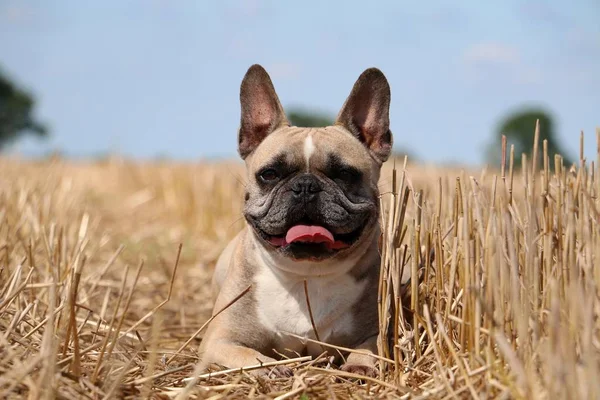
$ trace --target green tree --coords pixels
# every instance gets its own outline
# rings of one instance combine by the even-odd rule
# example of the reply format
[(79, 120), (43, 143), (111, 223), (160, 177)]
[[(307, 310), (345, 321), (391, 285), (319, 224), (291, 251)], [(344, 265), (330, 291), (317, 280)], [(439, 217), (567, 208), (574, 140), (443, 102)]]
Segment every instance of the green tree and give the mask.
[(7, 75), (0, 71), (0, 151), (7, 145), (12, 142), (25, 133), (32, 133), (42, 137), (47, 135), (48, 131), (46, 127), (41, 123), (35, 120), (32, 115), (35, 102), (33, 96), (12, 82)]
[(331, 125), (334, 123), (334, 118), (325, 113), (317, 111), (305, 109), (303, 108), (293, 107), (287, 112), (289, 121), (292, 126), (305, 127), (323, 127)]
[(553, 117), (548, 111), (536, 108), (529, 108), (520, 110), (509, 115), (503, 119), (496, 130), (494, 140), (488, 151), (488, 161), (495, 165), (499, 165), (501, 160), (501, 139), (504, 134), (507, 138), (507, 163), (510, 152), (510, 146), (514, 145), (514, 164), (516, 168), (520, 167), (523, 153), (527, 154), (528, 160), (532, 155), (534, 144), (534, 140), (536, 123), (539, 119), (540, 128), (539, 143), (539, 162), (542, 163), (542, 149), (543, 141), (547, 139), (548, 147), (548, 155), (552, 166), (555, 154), (561, 155), (564, 161), (564, 165), (571, 166), (571, 160), (566, 154), (558, 141), (554, 127)]

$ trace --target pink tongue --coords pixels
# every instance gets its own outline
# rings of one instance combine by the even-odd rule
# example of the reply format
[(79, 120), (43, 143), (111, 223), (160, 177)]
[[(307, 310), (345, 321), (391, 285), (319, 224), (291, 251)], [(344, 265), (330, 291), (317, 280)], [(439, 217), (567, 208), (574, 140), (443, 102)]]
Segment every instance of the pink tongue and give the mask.
[(298, 242), (319, 243), (326, 243), (330, 245), (334, 244), (335, 241), (332, 233), (323, 227), (319, 226), (297, 225), (289, 229), (284, 240), (288, 243)]

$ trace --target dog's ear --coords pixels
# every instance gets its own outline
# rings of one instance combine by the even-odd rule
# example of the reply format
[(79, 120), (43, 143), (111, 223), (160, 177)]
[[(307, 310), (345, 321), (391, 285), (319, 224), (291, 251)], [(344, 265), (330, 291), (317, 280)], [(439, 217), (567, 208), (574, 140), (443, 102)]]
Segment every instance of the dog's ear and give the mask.
[(377, 68), (369, 68), (362, 73), (356, 82), (350, 94), (337, 117), (336, 125), (340, 125), (347, 129), (363, 143), (379, 163), (386, 162), (391, 152), (393, 141), (392, 134), (389, 128), (389, 110), (391, 98), (390, 88), (387, 80), (383, 73)]
[(255, 64), (249, 68), (241, 84), (240, 92), (241, 114), (241, 123), (238, 135), (238, 151), (243, 160), (263, 141), (266, 136), (281, 126), (289, 126), (286, 116), (276, 93), (272, 82), (267, 72), (262, 66)]

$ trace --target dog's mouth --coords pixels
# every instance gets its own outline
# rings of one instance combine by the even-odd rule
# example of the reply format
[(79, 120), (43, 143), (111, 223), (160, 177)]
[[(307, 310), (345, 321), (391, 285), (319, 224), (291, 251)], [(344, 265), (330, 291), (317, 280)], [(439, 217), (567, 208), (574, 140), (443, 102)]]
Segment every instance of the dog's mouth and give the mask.
[(343, 234), (336, 234), (324, 226), (301, 222), (290, 227), (285, 234), (279, 235), (270, 235), (255, 226), (254, 228), (262, 239), (275, 248), (279, 249), (285, 254), (295, 259), (311, 259), (316, 260), (326, 258), (351, 247), (360, 237), (365, 226), (366, 222), (357, 229), (349, 233)]
[(335, 235), (325, 227), (317, 225), (309, 225), (299, 224), (291, 227), (284, 236), (271, 236), (266, 240), (275, 247), (281, 247), (293, 244), (322, 244), (330, 250), (340, 250), (351, 246), (351, 242), (346, 238), (339, 236), (348, 236), (346, 235)]

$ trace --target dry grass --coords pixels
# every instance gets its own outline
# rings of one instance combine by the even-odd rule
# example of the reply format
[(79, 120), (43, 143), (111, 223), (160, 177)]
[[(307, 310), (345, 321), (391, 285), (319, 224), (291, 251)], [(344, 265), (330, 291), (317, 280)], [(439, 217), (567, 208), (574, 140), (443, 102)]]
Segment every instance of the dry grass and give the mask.
[[(397, 336), (397, 346), (389, 348), (380, 342), (380, 378), (360, 382), (330, 366), (328, 358), (283, 360), (294, 367), (295, 376), (288, 379), (259, 380), (237, 370), (193, 379), (202, 325), (209, 319), (212, 308), (209, 281), (215, 259), (228, 240), (242, 227), (240, 211), (244, 178), (241, 164), (186, 165), (129, 163), (118, 159), (100, 163), (0, 161), (0, 398), (136, 398), (213, 397), (346, 398), (353, 397), (452, 398), (595, 399), (600, 397), (600, 303), (599, 299), (600, 271), (596, 263), (600, 252), (599, 201), (600, 183), (593, 161), (571, 169), (546, 157), (541, 144), (539, 158), (544, 160), (540, 170), (530, 162), (501, 171), (465, 172), (413, 166), (392, 171), (390, 162), (381, 178), (384, 236), (380, 310), (382, 331), (389, 329)], [(396, 279), (405, 267), (422, 278), (411, 282), (413, 316), (389, 315), (390, 304), (399, 302)]]

